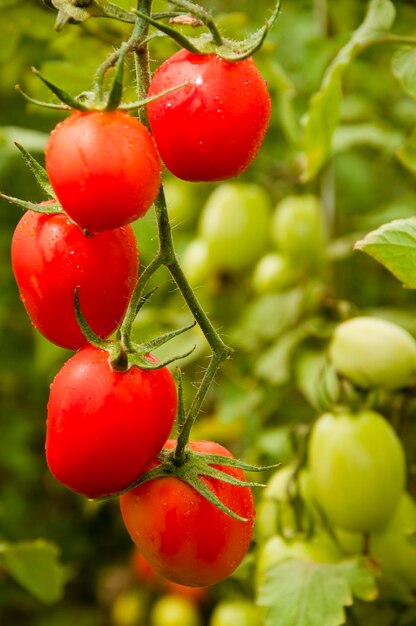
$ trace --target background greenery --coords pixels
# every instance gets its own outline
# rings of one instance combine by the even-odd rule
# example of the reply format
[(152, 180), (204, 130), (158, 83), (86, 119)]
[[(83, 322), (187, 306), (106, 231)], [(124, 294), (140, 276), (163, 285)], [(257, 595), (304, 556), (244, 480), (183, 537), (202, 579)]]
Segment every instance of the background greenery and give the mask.
[[(223, 367), (195, 429), (194, 438), (212, 438), (227, 445), (236, 454), (253, 462), (287, 462), (302, 458), (306, 434), (322, 403), (322, 386), (317, 373), (335, 323), (356, 311), (392, 319), (416, 335), (415, 297), (381, 266), (360, 252), (353, 252), (353, 243), (388, 220), (414, 216), (416, 201), (412, 133), (416, 123), (415, 89), (397, 64), (397, 44), (362, 45), (341, 60), (335, 77), (330, 75), (330, 84), (343, 83), (340, 116), (330, 116), (336, 109), (336, 96), (323, 92), (328, 107), (323, 118), (311, 97), (318, 92), (326, 69), (363, 20), (367, 5), (360, 0), (283, 0), (281, 13), (256, 61), (268, 82), (273, 102), (271, 125), (257, 160), (237, 182), (254, 182), (266, 190), (273, 208), (288, 195), (310, 193), (321, 197), (328, 240), (316, 253), (319, 263), (299, 258), (299, 278), (288, 290), (275, 288), (259, 294), (253, 283), (253, 266), (234, 271), (201, 269), (201, 276), (192, 276), (202, 302), (225, 338), (238, 352)], [(9, 545), (43, 538), (59, 548), (66, 584), (63, 597), (55, 602), (60, 591), (42, 592), (42, 580), (51, 591), (58, 575), (43, 572), (51, 548), (40, 545), (41, 558), (28, 556), (40, 586), (34, 596), (14, 581), (25, 582), (14, 567), (0, 559), (0, 623), (6, 626), (93, 626), (150, 624), (148, 609), (161, 594), (143, 590), (130, 568), (132, 546), (120, 518), (117, 501), (95, 504), (67, 491), (50, 476), (44, 458), (45, 421), (48, 386), (69, 353), (50, 345), (32, 329), (18, 296), (9, 259), (11, 235), (20, 215), (19, 210), (1, 201), (0, 212), (0, 542)], [(74, 94), (89, 88), (94, 69), (129, 32), (129, 26), (102, 19), (67, 26), (58, 34), (54, 29), (55, 14), (38, 0), (0, 0), (0, 191), (36, 202), (42, 198), (13, 143), (17, 140), (40, 159), (49, 132), (63, 116), (27, 103), (13, 87), (18, 84), (35, 98), (51, 98), (30, 70), (33, 65)], [(191, 278), (194, 261), (189, 261), (189, 245), (198, 235), (203, 207), (217, 185), (179, 183), (166, 175), (176, 244)], [(145, 337), (182, 325), (189, 315), (162, 270), (153, 279), (161, 287), (136, 323), (137, 336)], [(225, 32), (240, 38), (259, 27), (271, 10), (270, 0), (220, 0), (208, 3)], [(199, 614), (205, 624), (218, 600), (254, 596), (253, 567), (256, 551), (234, 577), (214, 588)], [(416, 493), (414, 401), (409, 397), (399, 413), (391, 403), (380, 404), (406, 443), (411, 492)], [(207, 363), (207, 351), (197, 330), (193, 336), (176, 340), (198, 346), (184, 367), (188, 398)], [(394, 603), (386, 608), (379, 601), (361, 623), (416, 623), (410, 609)], [(157, 246), (153, 211), (135, 226), (143, 265), (149, 261)], [(416, 5), (398, 0), (394, 3), (397, 13), (392, 32), (405, 37), (416, 37)], [(174, 51), (176, 46), (163, 38), (153, 45), (151, 53), (154, 66)], [(246, 237), (235, 252), (243, 256), (251, 237)], [(272, 237), (259, 255), (277, 249)], [(377, 15), (383, 20), (385, 3), (377, 2)], [(131, 0), (118, 0), (118, 4), (129, 10)], [(332, 125), (335, 131), (333, 143), (326, 137)], [(274, 615), (267, 624), (285, 624)]]

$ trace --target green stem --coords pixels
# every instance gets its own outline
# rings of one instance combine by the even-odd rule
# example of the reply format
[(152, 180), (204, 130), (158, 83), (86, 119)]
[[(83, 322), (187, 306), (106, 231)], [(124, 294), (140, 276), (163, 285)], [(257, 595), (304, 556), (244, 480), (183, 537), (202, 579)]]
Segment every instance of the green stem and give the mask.
[[(202, 331), (212, 351), (211, 361), (188, 410), (178, 437), (177, 447), (175, 451), (175, 460), (183, 461), (185, 448), (188, 441), (191, 429), (205, 398), (212, 381), (221, 363), (230, 356), (232, 349), (223, 342), (204, 311), (184, 274), (176, 256), (163, 185), (155, 202), (155, 209), (158, 227), (159, 239), (159, 250), (157, 255), (141, 274), (120, 332), (123, 344), (129, 347), (132, 327), (146, 284), (149, 279), (160, 266), (166, 266), (180, 291), (188, 307)], [(144, 18), (138, 17), (134, 30), (129, 42), (136, 53), (136, 69), (138, 80), (138, 95), (139, 99), (146, 97), (150, 80), (149, 59), (147, 49), (142, 43), (147, 34), (148, 25)], [(150, 15), (152, 0), (143, 0), (138, 2), (143, 13)], [(149, 124), (144, 112), (143, 123)]]

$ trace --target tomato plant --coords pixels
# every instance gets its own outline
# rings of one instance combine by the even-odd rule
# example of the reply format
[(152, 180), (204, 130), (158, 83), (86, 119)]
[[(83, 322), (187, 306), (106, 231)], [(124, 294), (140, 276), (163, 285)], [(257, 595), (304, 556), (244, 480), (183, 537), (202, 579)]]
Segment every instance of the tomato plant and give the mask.
[[(235, 569), (246, 553), (251, 540), (255, 514), (252, 494), (249, 488), (234, 485), (209, 477), (200, 477), (223, 503), (247, 521), (235, 519), (211, 504), (189, 485), (172, 476), (157, 479), (146, 482), (120, 497), (121, 512), (127, 529), (132, 539), (155, 570), (167, 578), (181, 584), (196, 587), (212, 585), (229, 576)], [(191, 441), (192, 451), (231, 457), (230, 452), (220, 445), (212, 442)], [(245, 477), (240, 469), (222, 466), (222, 471), (241, 480)], [(175, 442), (170, 440), (164, 448), (172, 449)]]
[(403, 448), (394, 430), (382, 416), (372, 411), (363, 410), (357, 413), (326, 414), (321, 416), (315, 424), (312, 431), (309, 446), (309, 462), (314, 493), (317, 500), (332, 523), (345, 529), (361, 532), (368, 532), (382, 529), (393, 516), (398, 506), (405, 479), (405, 461)]
[(80, 226), (92, 233), (115, 228), (129, 223), (144, 215), (156, 198), (160, 184), (160, 166), (158, 156), (150, 133), (138, 120), (121, 111), (109, 112), (90, 111), (85, 113), (76, 111), (52, 131), (46, 149), (46, 167), (52, 186), (67, 215)]
[(333, 364), (340, 374), (346, 377), (356, 385), (363, 388), (375, 388), (396, 389), (410, 385), (416, 373), (416, 342), (410, 333), (393, 323), (382, 319), (367, 317), (356, 317), (341, 323), (335, 330), (330, 346), (329, 354)]
[(138, 256), (136, 240), (130, 226), (88, 237), (63, 214), (48, 215), (28, 210), (20, 220), (13, 235), (11, 253), (13, 270), (19, 289), (22, 301), (34, 326), (49, 340), (61, 346), (72, 349), (77, 349), (88, 343), (76, 322), (74, 300), (75, 287), (79, 287), (80, 307), (89, 325), (100, 337), (106, 337), (112, 333), (122, 319), (137, 281), (138, 267)]
[(46, 457), (50, 471), (61, 482), (71, 489), (90, 498), (96, 498), (120, 491), (135, 481), (159, 452), (168, 437), (176, 415), (177, 397), (173, 377), (167, 369), (147, 370), (134, 366), (123, 372), (114, 371), (109, 362), (109, 354), (105, 351), (89, 346), (82, 349), (67, 361), (52, 382), (48, 406), (46, 445)]
[(191, 181), (216, 181), (232, 177), (244, 171), (255, 157), (265, 134), (269, 121), (271, 106), (266, 84), (252, 59), (231, 63), (214, 54), (210, 55), (193, 54), (186, 50), (180, 50), (161, 65), (156, 71), (150, 84), (149, 95), (153, 96), (169, 88), (186, 83), (183, 87), (165, 97), (161, 97), (147, 106), (151, 128), (162, 159), (169, 170), (179, 178)]

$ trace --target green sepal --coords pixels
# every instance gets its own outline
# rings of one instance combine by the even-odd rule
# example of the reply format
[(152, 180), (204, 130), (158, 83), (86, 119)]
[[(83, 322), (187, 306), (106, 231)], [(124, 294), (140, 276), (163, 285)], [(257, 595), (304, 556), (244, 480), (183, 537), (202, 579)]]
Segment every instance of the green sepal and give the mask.
[(134, 23), (135, 19), (133, 14), (110, 2), (103, 0), (92, 0), (87, 6), (81, 7), (76, 6), (67, 0), (51, 0), (48, 4), (58, 10), (58, 14), (55, 25), (57, 31), (61, 30), (66, 23), (70, 22), (81, 23), (92, 17), (105, 17), (128, 23)]
[(82, 112), (86, 112), (92, 109), (83, 104), (66, 92), (52, 83), (41, 74), (36, 68), (32, 67), (32, 71), (63, 103), (67, 105), (72, 109), (78, 110)]
[(178, 398), (178, 409), (176, 419), (176, 427), (178, 432), (181, 432), (185, 422), (186, 418), (186, 412), (184, 400), (183, 386), (182, 373), (179, 367), (176, 368), (178, 384), (177, 388)]
[(173, 356), (163, 361), (152, 362), (147, 359), (146, 358), (141, 349), (143, 347), (139, 346), (133, 346), (141, 352), (135, 350), (132, 352), (128, 351), (128, 361), (129, 365), (136, 365), (142, 369), (151, 370), (156, 370), (161, 369), (172, 363), (176, 361), (190, 356), (196, 348), (196, 345), (187, 351), (178, 355)]
[(106, 105), (104, 110), (111, 112), (116, 110), (119, 106), (122, 99), (123, 91), (124, 64), (125, 58), (128, 48), (126, 44), (123, 44), (120, 48), (118, 61), (117, 61), (114, 78), (108, 97)]
[(38, 183), (43, 190), (52, 198), (54, 198), (54, 192), (51, 185), (49, 181), (48, 175), (46, 171), (32, 155), (19, 143), (15, 142), (15, 145), (21, 153), (26, 163), (34, 175)]
[(112, 342), (106, 340), (97, 335), (91, 328), (85, 318), (81, 310), (79, 298), (79, 286), (76, 286), (74, 294), (74, 304), (75, 314), (76, 320), (81, 331), (84, 336), (90, 344), (99, 349), (105, 350), (107, 351), (111, 350)]
[(195, 320), (193, 323), (179, 329), (172, 331), (166, 333), (148, 342), (141, 344), (141, 348), (147, 353), (158, 348), (166, 343), (172, 339), (182, 334), (195, 327), (196, 323)]
[(193, 452), (193, 455), (197, 457), (200, 456), (204, 458), (209, 460), (209, 465), (217, 465), (217, 464), (225, 466), (234, 467), (245, 471), (254, 472), (262, 472), (269, 471), (278, 467), (282, 464), (279, 463), (265, 466), (255, 466), (234, 458), (211, 454), (197, 452)]
[(155, 95), (133, 103), (127, 103), (120, 105), (120, 109), (124, 111), (128, 111), (141, 108), (154, 101), (173, 92), (186, 86), (191, 83), (185, 82), (165, 90)]
[(35, 105), (50, 109), (64, 111), (70, 111), (71, 109), (70, 107), (64, 104), (52, 103), (44, 102), (31, 97), (21, 89), (20, 85), (16, 85), (15, 88), (27, 101)]
[(43, 205), (27, 201), (22, 200), (2, 193), (0, 193), (0, 198), (5, 200), (22, 208), (26, 210), (30, 210), (34, 211), (38, 213), (48, 214), (52, 214), (63, 213), (62, 207), (59, 203), (47, 204)]
[(266, 37), (268, 32), (277, 18), (280, 8), (280, 0), (276, 0), (272, 15), (266, 21), (263, 27), (255, 33), (241, 42), (237, 42), (223, 38), (221, 44), (216, 41), (211, 28), (211, 34), (205, 33), (195, 38), (186, 36), (170, 26), (162, 23), (150, 16), (138, 10), (135, 11), (137, 15), (176, 41), (182, 47), (195, 54), (215, 54), (228, 61), (235, 62), (243, 60), (249, 57), (257, 51), (262, 45)]

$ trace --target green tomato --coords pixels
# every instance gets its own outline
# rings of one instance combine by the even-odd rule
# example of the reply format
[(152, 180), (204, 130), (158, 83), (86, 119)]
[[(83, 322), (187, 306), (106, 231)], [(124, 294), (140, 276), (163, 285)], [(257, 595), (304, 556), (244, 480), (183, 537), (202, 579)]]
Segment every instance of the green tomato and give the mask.
[(317, 197), (309, 195), (289, 196), (282, 200), (277, 206), (272, 219), (272, 233), (273, 239), (279, 250), (290, 259), (295, 266), (305, 270), (313, 271), (321, 268), (324, 258), (327, 238), (322, 205)]
[(191, 600), (185, 597), (174, 594), (170, 594), (164, 596), (154, 604), (151, 614), (151, 626), (201, 626), (201, 618), (197, 607)]
[(260, 626), (263, 624), (262, 617), (262, 611), (252, 603), (246, 600), (240, 599), (220, 602), (215, 608), (210, 618), (209, 626)]
[(282, 290), (292, 285), (296, 279), (296, 272), (287, 256), (277, 253), (268, 253), (259, 260), (255, 268), (252, 278), (252, 285), (254, 290), (260, 294)]
[(411, 385), (416, 371), (416, 341), (406, 330), (392, 323), (382, 319), (367, 317), (356, 317), (340, 324), (335, 331), (330, 346), (329, 352), (330, 358), (336, 370), (356, 385), (365, 389), (376, 387), (392, 390)]
[(199, 228), (200, 237), (208, 244), (210, 260), (216, 270), (233, 271), (243, 270), (253, 265), (264, 252), (268, 242), (271, 205), (269, 197), (264, 189), (256, 184), (240, 183), (225, 183), (217, 187), (207, 200), (202, 213)]
[(112, 623), (116, 626), (135, 626), (144, 623), (146, 617), (147, 605), (148, 604), (146, 595), (140, 589), (128, 589), (118, 594), (111, 608)]
[(169, 216), (173, 226), (183, 226), (188, 227), (194, 223), (199, 212), (199, 208), (201, 203), (195, 190), (195, 183), (191, 183), (177, 179), (173, 177), (168, 177), (164, 184), (164, 189)]
[(189, 243), (182, 256), (182, 268), (187, 279), (191, 286), (195, 287), (203, 283), (209, 278), (212, 273), (212, 265), (209, 259), (209, 252), (207, 243), (202, 239), (194, 239)]
[(405, 457), (401, 443), (392, 427), (381, 415), (371, 411), (362, 411), (355, 414), (325, 414), (320, 417), (313, 427), (309, 444), (309, 463), (315, 497), (332, 524), (348, 530), (360, 532), (370, 532), (382, 529), (393, 516), (398, 507), (405, 480)]

